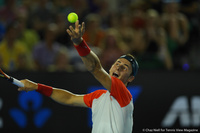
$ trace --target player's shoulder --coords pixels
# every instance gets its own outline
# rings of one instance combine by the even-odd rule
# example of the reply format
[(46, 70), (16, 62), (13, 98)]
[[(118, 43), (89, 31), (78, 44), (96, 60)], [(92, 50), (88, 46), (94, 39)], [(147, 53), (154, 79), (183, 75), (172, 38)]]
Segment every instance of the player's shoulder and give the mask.
[(98, 99), (101, 95), (102, 97), (102, 94), (104, 94), (108, 91), (106, 90), (97, 90), (88, 94), (84, 95), (84, 100), (85, 104), (89, 107), (92, 107), (92, 102), (94, 99)]
[(98, 99), (101, 95), (106, 93), (108, 91), (106, 90), (100, 89), (102, 90), (96, 90), (90, 93), (85, 95), (85, 97), (90, 97), (92, 99)]
[(107, 92), (107, 90), (100, 89), (102, 90), (97, 90), (93, 92), (97, 97)]

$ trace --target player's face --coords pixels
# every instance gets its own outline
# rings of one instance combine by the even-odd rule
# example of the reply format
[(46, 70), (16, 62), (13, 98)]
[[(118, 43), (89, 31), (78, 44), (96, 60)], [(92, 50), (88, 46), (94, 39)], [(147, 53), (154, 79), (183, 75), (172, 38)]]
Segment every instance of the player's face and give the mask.
[(130, 62), (127, 59), (121, 58), (119, 59), (114, 63), (109, 71), (110, 76), (111, 76), (115, 77), (119, 79), (126, 85), (127, 85), (127, 83), (132, 81), (134, 78), (134, 76), (131, 76), (132, 71), (132, 67)]

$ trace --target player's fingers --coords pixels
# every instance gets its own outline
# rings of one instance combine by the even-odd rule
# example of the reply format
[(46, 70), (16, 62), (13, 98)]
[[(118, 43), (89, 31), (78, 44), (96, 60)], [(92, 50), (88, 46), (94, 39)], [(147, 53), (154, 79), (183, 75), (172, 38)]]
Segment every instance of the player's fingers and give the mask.
[(66, 30), (69, 35), (70, 36), (72, 41), (74, 42), (73, 39), (74, 41), (74, 36), (68, 28), (67, 30)]
[(78, 25), (79, 30), (79, 34), (80, 36), (82, 32), (81, 28), (82, 29), (81, 25)]
[(20, 87), (19, 89), (18, 87), (18, 91), (24, 91), (26, 89), (24, 87)]
[(71, 26), (69, 26), (69, 28), (72, 34), (76, 33), (75, 32), (74, 28)]
[(75, 38), (76, 34), (77, 33), (70, 31), (72, 30), (67, 29), (67, 32), (71, 38)]
[(83, 34), (85, 31), (85, 24), (86, 23), (82, 22), (82, 28), (81, 29)]
[(27, 79), (24, 79), (19, 81), (24, 84), (24, 87), (20, 87), (19, 86), (18, 91), (26, 91), (25, 85), (27, 81)]
[(72, 35), (72, 34), (70, 30), (68, 29), (66, 31), (71, 37)]
[(78, 34), (76, 30), (75, 32), (75, 29), (71, 26), (69, 27), (71, 32), (71, 37), (76, 38), (79, 33), (78, 31)]
[(85, 28), (85, 24), (86, 23), (82, 22), (82, 28)]
[(79, 21), (78, 19), (75, 23), (75, 29), (79, 29)]

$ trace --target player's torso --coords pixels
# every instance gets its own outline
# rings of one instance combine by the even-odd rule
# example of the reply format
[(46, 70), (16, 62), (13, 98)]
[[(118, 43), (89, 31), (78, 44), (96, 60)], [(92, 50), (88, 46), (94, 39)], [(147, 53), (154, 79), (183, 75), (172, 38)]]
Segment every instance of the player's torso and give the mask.
[(102, 94), (98, 99), (94, 99), (92, 105), (92, 114), (93, 128), (93, 132), (98, 133), (96, 132), (103, 133), (101, 132), (108, 133), (106, 132), (110, 133), (114, 132), (115, 133), (121, 132), (125, 133), (129, 130), (132, 130), (133, 122), (133, 116), (132, 118), (133, 110), (133, 103), (131, 99), (131, 101), (127, 106), (123, 107), (120, 106), (120, 105), (114, 97), (109, 95), (111, 94), (109, 92), (108, 90), (107, 92)]

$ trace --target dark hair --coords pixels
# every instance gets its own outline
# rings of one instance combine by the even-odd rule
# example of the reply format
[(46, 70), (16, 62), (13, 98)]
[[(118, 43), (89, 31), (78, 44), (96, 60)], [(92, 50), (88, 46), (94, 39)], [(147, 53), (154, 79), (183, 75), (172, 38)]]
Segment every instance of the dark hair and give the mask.
[(138, 63), (133, 55), (129, 54), (125, 54), (127, 55), (123, 55), (119, 58), (124, 58), (128, 60), (131, 64), (132, 66), (132, 74), (130, 75), (133, 75), (135, 77), (138, 71), (139, 67)]

